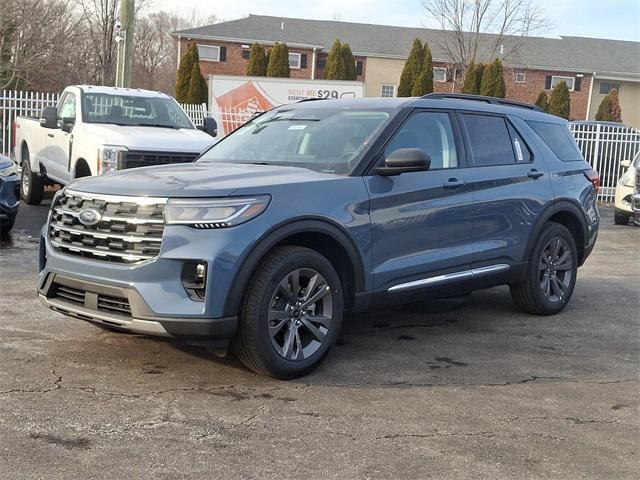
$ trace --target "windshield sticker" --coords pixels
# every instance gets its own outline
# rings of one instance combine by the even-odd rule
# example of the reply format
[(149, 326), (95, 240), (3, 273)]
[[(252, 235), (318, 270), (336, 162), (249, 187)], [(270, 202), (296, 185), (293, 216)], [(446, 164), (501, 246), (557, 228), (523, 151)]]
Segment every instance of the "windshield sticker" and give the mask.
[(288, 127), (288, 130), (301, 130), (305, 129), (307, 125), (305, 124), (295, 124)]

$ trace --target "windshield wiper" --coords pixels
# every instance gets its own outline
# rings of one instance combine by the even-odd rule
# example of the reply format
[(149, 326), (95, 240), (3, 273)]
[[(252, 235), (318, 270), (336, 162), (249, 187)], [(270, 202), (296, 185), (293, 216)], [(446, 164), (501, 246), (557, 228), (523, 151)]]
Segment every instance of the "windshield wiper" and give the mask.
[(149, 127), (164, 128), (179, 129), (182, 128), (174, 125), (160, 124), (159, 123), (151, 124), (144, 123), (142, 124), (134, 124), (131, 126), (140, 126)]

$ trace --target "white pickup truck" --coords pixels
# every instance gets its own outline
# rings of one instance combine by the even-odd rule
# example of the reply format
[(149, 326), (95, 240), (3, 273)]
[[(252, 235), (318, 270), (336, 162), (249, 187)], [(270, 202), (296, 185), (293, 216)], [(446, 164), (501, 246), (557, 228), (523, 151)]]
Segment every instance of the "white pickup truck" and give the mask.
[(123, 169), (172, 163), (190, 162), (196, 159), (202, 152), (215, 143), (216, 125), (212, 118), (205, 118), (204, 125), (196, 127), (174, 99), (164, 93), (135, 89), (82, 85), (66, 87), (56, 107), (45, 107), (39, 119), (20, 117), (16, 119), (15, 160), (22, 165), (21, 198), (29, 204), (39, 204), (42, 199), (45, 185), (53, 183), (66, 184), (75, 178), (108, 173)]

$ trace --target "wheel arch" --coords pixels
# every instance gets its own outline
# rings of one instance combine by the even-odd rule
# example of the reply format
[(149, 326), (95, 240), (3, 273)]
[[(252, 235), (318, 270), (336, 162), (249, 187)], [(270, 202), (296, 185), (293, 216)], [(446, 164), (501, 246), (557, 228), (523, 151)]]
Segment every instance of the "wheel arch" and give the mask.
[(345, 293), (345, 307), (349, 308), (353, 304), (355, 295), (364, 290), (365, 284), (364, 265), (360, 254), (352, 238), (342, 227), (331, 221), (323, 218), (296, 219), (274, 227), (259, 239), (242, 262), (230, 286), (224, 310), (224, 315), (236, 315), (239, 311), (244, 296), (252, 274), (273, 248), (283, 245), (295, 245), (310, 248), (317, 251), (323, 255), (331, 262), (341, 279)]
[(75, 160), (74, 167), (74, 173), (73, 178), (79, 178), (93, 175), (92, 174), (91, 169), (88, 163), (84, 158), (81, 157)]
[(559, 200), (549, 205), (543, 212), (539, 218), (528, 241), (523, 260), (527, 261), (530, 257), (536, 242), (544, 226), (549, 222), (555, 222), (563, 225), (571, 232), (575, 240), (578, 251), (578, 264), (582, 265), (585, 254), (586, 240), (588, 237), (588, 232), (587, 221), (581, 208), (578, 203), (570, 200)]

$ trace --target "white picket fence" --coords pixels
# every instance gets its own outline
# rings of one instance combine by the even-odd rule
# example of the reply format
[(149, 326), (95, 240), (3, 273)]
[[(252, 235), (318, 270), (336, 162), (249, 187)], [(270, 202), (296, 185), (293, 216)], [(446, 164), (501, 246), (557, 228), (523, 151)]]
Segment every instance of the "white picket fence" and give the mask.
[(624, 168), (619, 164), (624, 160), (632, 160), (640, 149), (640, 130), (621, 125), (576, 123), (569, 125), (570, 130), (575, 139), (578, 146), (585, 158), (600, 175), (601, 185), (598, 198), (601, 202), (610, 203), (615, 200), (615, 187), (620, 176), (624, 173)]

